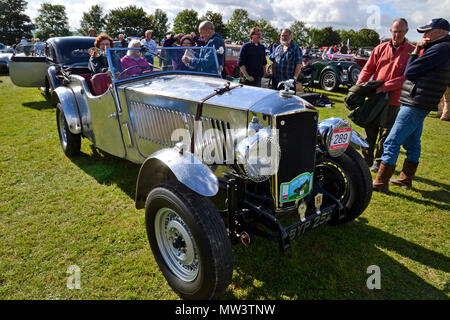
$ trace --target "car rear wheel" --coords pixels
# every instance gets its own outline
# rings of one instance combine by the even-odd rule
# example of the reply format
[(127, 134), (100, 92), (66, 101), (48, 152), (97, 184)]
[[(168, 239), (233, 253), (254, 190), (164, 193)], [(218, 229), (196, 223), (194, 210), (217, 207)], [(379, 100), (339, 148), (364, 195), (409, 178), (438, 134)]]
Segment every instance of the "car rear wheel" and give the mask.
[(332, 91), (336, 89), (339, 85), (338, 81), (337, 76), (333, 71), (326, 71), (322, 76), (320, 81), (321, 87), (324, 90), (328, 91)]
[(352, 84), (353, 85), (355, 85), (357, 83), (360, 73), (362, 69), (359, 65), (355, 64), (356, 65), (351, 66), (349, 70), (350, 80)]
[(56, 111), (57, 125), (61, 146), (65, 154), (69, 157), (74, 156), (80, 153), (81, 145), (81, 138), (80, 134), (74, 134), (70, 132), (65, 116), (60, 103), (58, 103), (57, 106)]
[(367, 207), (370, 201), (372, 193), (372, 178), (369, 169), (367, 165), (361, 156), (356, 150), (349, 146), (343, 155), (335, 158), (330, 156), (324, 158), (316, 164), (314, 175), (316, 183), (318, 183), (320, 188), (330, 193), (342, 203), (344, 212), (344, 219), (334, 219), (329, 223), (334, 224), (341, 224), (355, 219), (362, 214)]
[(178, 181), (169, 181), (156, 186), (149, 194), (146, 201), (146, 226), (149, 242), (156, 261), (169, 284), (183, 299), (213, 299), (222, 294), (231, 282), (233, 267), (231, 243), (228, 237), (225, 226), (219, 214), (210, 199), (197, 194)]

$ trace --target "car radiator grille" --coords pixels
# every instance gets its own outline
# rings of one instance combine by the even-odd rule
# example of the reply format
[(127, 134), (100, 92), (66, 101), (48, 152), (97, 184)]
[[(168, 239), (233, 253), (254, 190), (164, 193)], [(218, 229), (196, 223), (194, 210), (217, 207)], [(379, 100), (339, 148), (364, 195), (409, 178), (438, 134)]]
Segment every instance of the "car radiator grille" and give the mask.
[[(138, 102), (130, 102), (130, 106), (131, 116), (136, 133), (139, 139), (147, 140), (166, 147), (173, 147), (179, 140), (172, 141), (172, 133), (177, 129), (185, 129), (189, 131), (189, 136), (192, 137), (195, 119), (195, 115), (164, 108), (154, 106)], [(230, 127), (229, 123), (225, 121), (204, 117), (200, 118), (202, 129), (202, 139), (197, 139), (194, 147), (197, 152), (206, 148), (210, 149), (218, 150), (218, 154), (213, 153), (214, 158), (222, 163), (227, 160), (226, 151), (225, 153), (227, 141), (232, 139), (227, 139), (227, 131)], [(176, 139), (181, 139), (177, 136)]]
[[(281, 184), (289, 182), (299, 175), (307, 172), (312, 174), (314, 171), (318, 116), (317, 112), (301, 112), (301, 113), (278, 116), (276, 119), (276, 127), (279, 131), (279, 141), (281, 152), (281, 156), (278, 173), (276, 179), (277, 199), (278, 207), (281, 207), (279, 199), (281, 191)], [(295, 201), (283, 203), (282, 207), (290, 207), (295, 205)]]

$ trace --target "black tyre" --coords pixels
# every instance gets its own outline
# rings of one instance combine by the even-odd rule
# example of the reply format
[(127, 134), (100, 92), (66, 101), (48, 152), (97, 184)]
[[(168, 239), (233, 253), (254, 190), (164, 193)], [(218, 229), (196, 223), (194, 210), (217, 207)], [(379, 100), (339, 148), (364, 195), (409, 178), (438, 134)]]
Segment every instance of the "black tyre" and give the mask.
[(336, 89), (339, 85), (338, 81), (337, 76), (333, 71), (326, 71), (322, 76), (320, 82), (321, 88), (324, 90), (328, 91), (332, 91)]
[(65, 115), (59, 102), (57, 105), (56, 111), (57, 125), (61, 146), (65, 154), (70, 157), (80, 154), (81, 144), (81, 134), (74, 134), (69, 131), (68, 125), (66, 121)]
[(369, 169), (367, 165), (361, 156), (356, 150), (349, 146), (343, 155), (339, 157), (327, 157), (317, 163), (315, 167), (314, 177), (315, 183), (318, 183), (320, 188), (324, 189), (328, 192), (332, 194), (342, 203), (345, 216), (344, 219), (335, 219), (330, 222), (332, 224), (341, 224), (353, 220), (362, 214), (369, 204), (372, 194), (372, 178)]
[(213, 299), (222, 294), (231, 282), (233, 269), (233, 263), (231, 243), (228, 237), (225, 226), (219, 214), (210, 199), (199, 195), (177, 181), (171, 181), (156, 186), (149, 194), (146, 201), (146, 226), (149, 242), (156, 261), (169, 284), (183, 299)]
[(353, 85), (355, 85), (357, 83), (360, 73), (362, 69), (357, 63), (349, 68), (349, 74), (350, 80), (352, 84)]

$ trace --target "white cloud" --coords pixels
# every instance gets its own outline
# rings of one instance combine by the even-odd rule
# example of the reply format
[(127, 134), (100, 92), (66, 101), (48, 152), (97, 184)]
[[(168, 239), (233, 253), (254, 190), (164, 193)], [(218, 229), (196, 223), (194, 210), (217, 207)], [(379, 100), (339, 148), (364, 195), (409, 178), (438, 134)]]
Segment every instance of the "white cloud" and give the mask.
[[(380, 10), (379, 26), (376, 30), (383, 36), (389, 36), (389, 26), (394, 18), (403, 17), (410, 22), (410, 31), (407, 36), (412, 40), (416, 40), (421, 37), (414, 29), (428, 22), (431, 18), (440, 17), (450, 20), (450, 0), (316, 0), (267, 0), (253, 1), (231, 0), (211, 0), (203, 3), (196, 0), (123, 0), (118, 1), (102, 0), (54, 0), (50, 3), (65, 5), (69, 20), (69, 24), (72, 30), (78, 28), (83, 12), (88, 10), (92, 5), (99, 4), (107, 13), (112, 9), (134, 5), (144, 8), (146, 12), (151, 13), (158, 8), (163, 9), (167, 14), (171, 23), (177, 14), (184, 9), (195, 9), (201, 17), (207, 10), (223, 13), (224, 23), (230, 18), (234, 10), (238, 8), (246, 9), (252, 19), (265, 19), (278, 28), (287, 27), (296, 20), (301, 20), (311, 26), (322, 28), (326, 26), (331, 26), (336, 29), (355, 29), (366, 28), (371, 13), (367, 11), (370, 6), (378, 6)], [(34, 0), (28, 2), (28, 8), (26, 12), (32, 19), (36, 18), (41, 4), (50, 0)]]

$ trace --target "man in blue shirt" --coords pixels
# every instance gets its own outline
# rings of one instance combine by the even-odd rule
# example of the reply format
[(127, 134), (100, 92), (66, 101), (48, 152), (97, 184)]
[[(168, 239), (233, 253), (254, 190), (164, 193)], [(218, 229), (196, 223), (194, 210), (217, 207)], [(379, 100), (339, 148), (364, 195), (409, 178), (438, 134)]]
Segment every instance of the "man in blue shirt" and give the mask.
[(244, 78), (244, 84), (259, 87), (261, 87), (261, 80), (263, 76), (265, 77), (267, 76), (266, 67), (267, 62), (266, 59), (265, 50), (264, 46), (260, 44), (262, 34), (259, 28), (254, 27), (250, 31), (250, 39), (252, 40), (244, 44), (241, 48), (239, 56), (238, 65), (242, 74)]
[(145, 57), (147, 61), (151, 64), (153, 64), (154, 60), (154, 56), (157, 55), (157, 51), (158, 52), (156, 43), (152, 38), (152, 30), (147, 30), (145, 33), (145, 38), (141, 40), (141, 45), (145, 47), (147, 51), (145, 53)]
[[(203, 21), (199, 26), (199, 31), (200, 37), (204, 39), (208, 43), (206, 43), (205, 47), (214, 47), (216, 51), (219, 68), (218, 73), (221, 74), (223, 67), (224, 61), (225, 45), (224, 41), (219, 34), (215, 32), (215, 29), (213, 23), (209, 21)], [(203, 72), (216, 72), (216, 63), (214, 55), (212, 50), (201, 50), (198, 57), (191, 58), (186, 56), (182, 57), (182, 61), (187, 64), (193, 69)]]
[(299, 47), (292, 40), (292, 34), (290, 30), (286, 28), (282, 30), (280, 41), (281, 44), (276, 48), (271, 59), (273, 62), (273, 76), (272, 83), (273, 89), (278, 90), (284, 88), (278, 88), (278, 83), (285, 80), (294, 79), (295, 83), (301, 71), (302, 61), (302, 53)]

